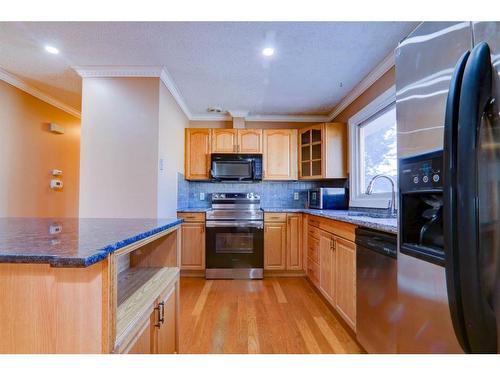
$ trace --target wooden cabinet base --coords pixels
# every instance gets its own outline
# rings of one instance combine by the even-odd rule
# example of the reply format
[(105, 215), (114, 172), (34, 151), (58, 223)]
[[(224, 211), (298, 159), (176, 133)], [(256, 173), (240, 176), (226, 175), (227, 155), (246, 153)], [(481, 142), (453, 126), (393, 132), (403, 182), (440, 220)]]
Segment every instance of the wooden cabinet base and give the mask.
[[(102, 261), (85, 268), (58, 268), (43, 264), (0, 264), (0, 354), (76, 354), (121, 353), (174, 353), (178, 347), (178, 336), (177, 322), (180, 236), (177, 226), (117, 250)], [(161, 335), (154, 331), (158, 316), (156, 308), (160, 302), (164, 302), (163, 318), (164, 322), (160, 327)], [(129, 267), (118, 273), (119, 256), (129, 257)]]
[(307, 263), (306, 267), (308, 279), (328, 303), (343, 319), (350, 328), (355, 331), (356, 327), (356, 246), (354, 242), (355, 236), (355, 226), (350, 224), (308, 215), (307, 240), (306, 238)]

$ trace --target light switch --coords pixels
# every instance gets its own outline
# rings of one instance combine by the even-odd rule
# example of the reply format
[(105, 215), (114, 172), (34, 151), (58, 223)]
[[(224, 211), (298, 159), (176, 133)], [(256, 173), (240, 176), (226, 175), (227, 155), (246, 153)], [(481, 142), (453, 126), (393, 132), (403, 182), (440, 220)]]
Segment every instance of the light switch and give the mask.
[(199, 199), (201, 200), (205, 200), (205, 194), (204, 192), (200, 192), (199, 195)]
[(299, 200), (299, 192), (294, 192), (293, 196), (294, 200)]

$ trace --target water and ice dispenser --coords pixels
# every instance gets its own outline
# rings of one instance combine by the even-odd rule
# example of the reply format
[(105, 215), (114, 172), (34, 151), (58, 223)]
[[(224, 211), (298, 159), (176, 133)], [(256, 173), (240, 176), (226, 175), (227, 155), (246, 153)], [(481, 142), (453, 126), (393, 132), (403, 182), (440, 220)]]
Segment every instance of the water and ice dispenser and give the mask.
[(444, 264), (443, 215), (443, 185), (442, 181), (443, 155), (442, 150), (399, 160), (399, 185), (400, 219), (400, 253), (412, 256), (440, 265)]

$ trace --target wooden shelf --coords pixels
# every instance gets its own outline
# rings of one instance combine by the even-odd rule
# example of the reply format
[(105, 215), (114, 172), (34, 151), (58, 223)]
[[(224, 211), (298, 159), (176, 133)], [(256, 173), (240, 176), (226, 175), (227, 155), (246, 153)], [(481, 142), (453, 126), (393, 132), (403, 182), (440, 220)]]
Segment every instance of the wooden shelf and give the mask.
[(160, 294), (177, 280), (179, 275), (179, 268), (175, 267), (132, 267), (121, 272), (117, 277), (117, 301), (116, 324), (116, 346), (119, 346), (137, 325), (137, 324), (146, 314), (150, 314), (151, 308)]

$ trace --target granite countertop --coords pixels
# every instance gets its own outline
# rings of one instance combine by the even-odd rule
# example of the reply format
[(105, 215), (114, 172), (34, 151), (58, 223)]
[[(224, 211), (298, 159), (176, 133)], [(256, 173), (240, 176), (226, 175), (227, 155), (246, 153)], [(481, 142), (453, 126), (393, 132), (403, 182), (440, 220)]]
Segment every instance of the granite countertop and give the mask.
[(398, 230), (396, 218), (377, 218), (369, 216), (365, 216), (359, 211), (337, 210), (323, 210), (299, 208), (263, 208), (263, 212), (290, 212), (305, 213), (317, 216), (331, 219), (345, 222), (381, 231), (397, 234)]
[[(365, 227), (390, 233), (397, 234), (398, 230), (396, 218), (380, 218), (363, 215), (361, 211), (337, 210), (323, 210), (300, 208), (268, 208), (261, 208), (265, 212), (276, 212), (305, 213), (317, 216), (331, 219), (345, 222)], [(184, 208), (180, 209), (177, 209), (177, 212), (205, 212), (211, 209), (209, 208)]]
[(192, 208), (188, 207), (186, 208), (179, 208), (178, 207), (177, 212), (206, 212), (212, 209), (210, 208), (212, 207)]
[(115, 219), (99, 218), (95, 219), (85, 218), (0, 218), (0, 263), (36, 263), (49, 264), (55, 267), (86, 267), (103, 260), (111, 253), (116, 250), (182, 223), (182, 219)]

